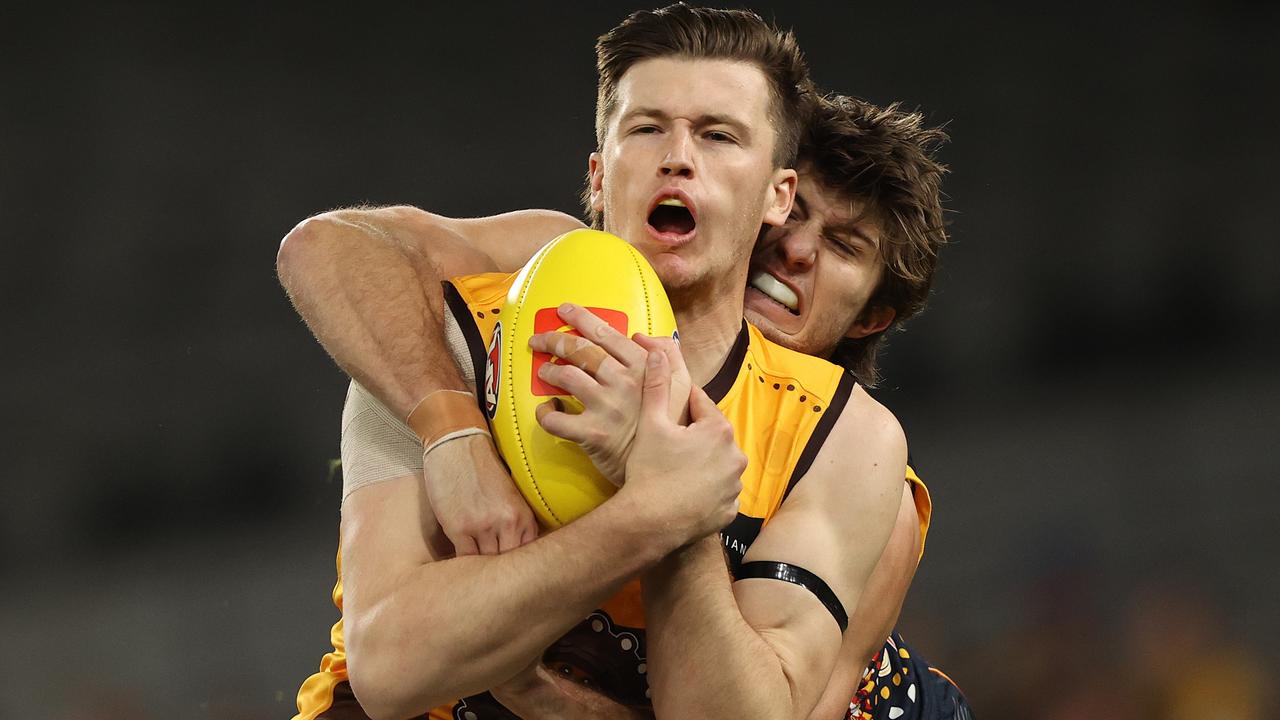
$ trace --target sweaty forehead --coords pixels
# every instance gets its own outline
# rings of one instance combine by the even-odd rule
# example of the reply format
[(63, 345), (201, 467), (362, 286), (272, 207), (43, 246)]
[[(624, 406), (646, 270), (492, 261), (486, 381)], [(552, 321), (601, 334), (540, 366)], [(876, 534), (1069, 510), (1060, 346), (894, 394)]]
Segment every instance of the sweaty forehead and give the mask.
[(640, 61), (626, 71), (618, 84), (617, 101), (613, 113), (615, 121), (628, 115), (649, 111), (657, 111), (669, 117), (692, 120), (727, 119), (738, 123), (753, 131), (769, 126), (769, 109), (771, 98), (767, 80), (759, 68), (747, 62), (719, 59), (698, 59), (663, 57)]

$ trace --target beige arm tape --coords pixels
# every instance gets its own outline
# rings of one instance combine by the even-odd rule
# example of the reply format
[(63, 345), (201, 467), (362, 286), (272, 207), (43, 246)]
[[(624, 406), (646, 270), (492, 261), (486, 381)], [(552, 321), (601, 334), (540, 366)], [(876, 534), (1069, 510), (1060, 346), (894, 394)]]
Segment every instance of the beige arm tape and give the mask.
[(488, 426), (476, 403), (476, 397), (471, 392), (448, 390), (437, 390), (424, 397), (407, 417), (407, 424), (421, 440), (424, 447), (424, 455), (445, 442), (475, 434), (489, 435)]
[(343, 500), (354, 491), (364, 486), (408, 475), (421, 476), (423, 466), (421, 442), (411, 429), (388, 408), (354, 380), (350, 385), (343, 413), (341, 444), (343, 490)]
[[(352, 492), (364, 486), (409, 475), (422, 476), (424, 449), (419, 438), (405, 422), (354, 380), (350, 387), (343, 412), (341, 446), (343, 489), (343, 501)], [(447, 313), (445, 319), (445, 335), (448, 346), (467, 383), (474, 384), (474, 371), (464, 338), (455, 319)]]

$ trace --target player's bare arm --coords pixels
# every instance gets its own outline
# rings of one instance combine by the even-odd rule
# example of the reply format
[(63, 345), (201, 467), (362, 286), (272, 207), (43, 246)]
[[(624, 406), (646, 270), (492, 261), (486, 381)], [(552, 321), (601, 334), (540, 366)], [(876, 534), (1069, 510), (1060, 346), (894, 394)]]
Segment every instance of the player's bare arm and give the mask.
[(868, 580), (856, 610), (850, 613), (849, 627), (843, 638), (838, 657), (829, 682), (820, 699), (809, 716), (810, 720), (828, 720), (839, 716), (846, 711), (870, 659), (883, 647), (885, 638), (892, 632), (919, 563), (921, 548), (920, 520), (910, 484), (904, 483), (897, 518), (888, 542)]
[[(307, 219), (286, 236), (277, 258), (280, 278), (303, 319), (338, 364), (401, 418), (406, 418), (420, 400), (436, 390), (464, 390), (468, 388), (443, 342), (444, 311), (439, 282), (459, 274), (515, 270), (549, 239), (582, 223), (566, 215), (544, 210), (521, 211), (477, 219), (452, 219), (410, 207), (336, 210)], [(477, 465), (432, 474), (426, 491), (457, 554), (496, 553), (521, 545), (537, 535), (534, 516), (507, 478), (502, 462), (483, 438), (462, 438), (476, 452)]]
[(526, 211), (476, 219), (452, 219), (409, 207), (338, 210), (315, 216), (296, 226), (283, 240), (277, 259), (279, 277), (300, 315), (338, 365), (401, 417), (407, 417), (421, 399), (436, 389), (467, 389), (445, 347), (427, 340), (443, 336), (444, 311), (439, 282), (457, 275), (493, 271), (513, 271), (550, 239), (582, 224), (569, 216), (549, 211)]
[[(919, 522), (910, 488), (899, 479), (905, 470), (905, 441), (893, 416), (859, 389), (836, 428), (881, 423), (881, 445), (850, 446), (872, 457), (866, 471), (879, 473), (868, 481), (872, 486), (896, 472), (897, 481), (868, 508), (881, 510), (889, 518), (883, 534), (867, 532), (861, 503), (850, 504), (849, 484), (859, 482), (852, 465), (839, 472), (830, 448), (839, 446), (839, 435), (833, 434), (818, 459), (828, 464), (813, 467), (780, 513), (769, 524), (774, 529), (757, 540), (748, 561), (774, 545), (778, 559), (811, 552), (824, 557), (792, 563), (834, 577), (848, 576), (840, 596), (853, 612), (847, 632), (830, 632), (834, 655), (813, 654), (808, 666), (783, 663), (788, 647), (777, 617), (765, 613), (761, 638), (773, 637), (784, 679), (800, 672), (823, 681), (800, 688), (806, 693), (796, 706), (812, 709), (815, 718), (833, 714), (845, 706), (867, 660), (890, 632), (915, 569), (919, 554)], [(626, 339), (580, 307), (566, 306), (560, 314), (585, 337), (549, 333), (530, 340), (535, 348), (565, 357), (586, 358), (572, 365), (544, 366), (547, 379), (572, 391), (586, 407), (580, 415), (547, 411), (539, 421), (551, 433), (583, 444), (599, 466), (612, 468), (620, 462), (609, 453), (626, 453), (628, 444), (613, 435), (625, 435), (635, 420), (624, 413), (630, 391), (616, 376), (625, 374), (642, 342), (652, 350), (665, 349), (679, 364), (680, 354), (669, 340), (642, 337)], [(701, 557), (694, 551), (676, 553), (663, 566), (682, 569), (685, 562), (705, 564), (700, 571), (719, 575), (725, 590), (729, 582), (718, 542), (704, 542)], [(835, 629), (828, 612), (806, 620), (810, 633), (821, 635), (822, 628)], [(771, 607), (770, 594), (780, 594), (785, 603), (788, 591), (766, 586), (756, 592), (765, 599), (755, 601), (762, 609)], [(650, 651), (651, 682), (663, 669)], [(754, 657), (761, 648), (744, 646), (738, 657)], [(837, 528), (858, 527), (856, 536), (841, 537)], [(843, 560), (821, 550), (828, 546), (837, 555), (855, 545)], [(751, 582), (736, 590), (752, 599)], [(705, 711), (676, 704), (675, 712)], [(732, 593), (721, 592), (722, 599), (732, 603)], [(791, 636), (804, 638), (807, 633), (793, 631)], [(856, 577), (868, 571), (860, 587)], [(741, 677), (755, 683), (750, 671)], [(897, 468), (887, 476), (881, 468)], [(752, 622), (745, 606), (742, 617)], [(685, 587), (687, 592), (698, 593), (699, 588)], [(597, 354), (590, 352), (599, 343)]]
[[(736, 513), (739, 474), (745, 461), (732, 442), (732, 432), (723, 418), (706, 412), (715, 406), (698, 390), (691, 401), (694, 422), (684, 428), (668, 420), (666, 391), (638, 433), (631, 460), (644, 468), (628, 473), (628, 483), (607, 502), (573, 523), (516, 550), (498, 556), (440, 557), (431, 541), (434, 520), (420, 483), (406, 478), (370, 485), (353, 492), (344, 505), (342, 530), (345, 615), (350, 678), (357, 697), (374, 718), (397, 718), (419, 713), (444, 701), (499, 685), (532, 663), (546, 647), (584, 617), (625, 580), (651, 566), (674, 548), (714, 532)], [(674, 458), (694, 458), (703, 475), (702, 483), (681, 482)], [(451, 463), (475, 462), (464, 444), (454, 442), (440, 447)]]
[[(709, 537), (671, 555), (645, 577), (645, 600), (649, 629), (650, 683), (658, 716), (721, 718), (806, 718), (820, 698), (838, 658), (843, 634), (832, 612), (813, 591), (784, 581), (750, 578), (731, 583), (718, 540)], [(857, 607), (897, 518), (906, 462), (906, 444), (900, 427), (889, 412), (857, 389), (810, 470), (753, 544), (744, 562), (782, 562), (805, 569), (825, 582), (843, 608)]]
[[(421, 480), (420, 451), (401, 443), (386, 444), (389, 437), (412, 435), (401, 423), (393, 425), (390, 411), (375, 405), (377, 401), (361, 388), (353, 387), (344, 410), (342, 441), (344, 476), (344, 498), (369, 482), (389, 481), (404, 476), (412, 482)], [(566, 677), (543, 666), (540, 661), (489, 691), (494, 697), (520, 717), (554, 717), (569, 720), (607, 720), (652, 716), (625, 706)], [(423, 535), (438, 557), (449, 557), (448, 541), (441, 538), (438, 525), (429, 522), (424, 527)]]
[[(545, 379), (585, 399), (583, 413), (545, 412), (541, 418), (542, 426), (554, 435), (581, 443), (602, 470), (625, 462), (625, 455), (610, 458), (609, 453), (625, 453), (631, 438), (618, 438), (634, 426), (637, 418), (616, 411), (626, 409), (627, 386), (618, 379), (632, 363), (631, 356), (641, 348), (666, 351), (674, 366), (683, 367), (679, 352), (667, 338), (632, 337), (632, 343), (612, 332), (608, 325), (581, 308), (569, 305), (562, 313), (563, 319), (586, 337), (556, 333), (534, 336), (530, 344), (536, 349), (565, 357), (591, 357), (591, 368), (582, 368), (572, 365), (544, 365)], [(844, 634), (836, 664), (826, 688), (810, 716), (814, 720), (836, 717), (847, 707), (868, 662), (894, 626), (918, 564), (921, 549), (920, 522), (910, 484), (902, 483), (897, 517), (890, 538), (868, 580), (861, 600), (850, 614), (849, 629)], [(587, 350), (594, 339), (610, 350), (594, 356)], [(602, 369), (614, 373), (615, 378), (603, 377)], [(673, 409), (673, 417), (680, 417), (681, 409)]]

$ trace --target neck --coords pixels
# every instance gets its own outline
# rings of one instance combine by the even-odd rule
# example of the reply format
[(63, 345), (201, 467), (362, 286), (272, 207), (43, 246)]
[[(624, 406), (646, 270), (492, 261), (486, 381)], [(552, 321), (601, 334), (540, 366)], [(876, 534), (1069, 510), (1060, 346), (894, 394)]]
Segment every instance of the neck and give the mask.
[(674, 293), (670, 295), (681, 338), (680, 347), (692, 380), (698, 387), (707, 384), (722, 366), (740, 331), (743, 320), (743, 284), (738, 284), (736, 292), (701, 292), (694, 290)]

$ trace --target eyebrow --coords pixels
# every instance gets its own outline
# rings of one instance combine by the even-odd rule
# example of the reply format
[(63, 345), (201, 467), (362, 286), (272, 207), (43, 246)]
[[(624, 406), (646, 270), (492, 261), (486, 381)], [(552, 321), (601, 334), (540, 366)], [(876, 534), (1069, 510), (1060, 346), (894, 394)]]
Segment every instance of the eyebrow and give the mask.
[[(732, 128), (741, 135), (744, 140), (751, 136), (750, 129), (746, 123), (730, 115), (718, 113), (702, 113), (692, 118), (695, 127), (704, 127), (710, 125), (725, 125)], [(661, 109), (649, 107), (636, 107), (627, 112), (618, 119), (620, 124), (638, 117), (650, 117), (667, 122), (673, 119), (671, 115)]]
[(857, 238), (868, 244), (872, 248), (879, 249), (879, 242), (862, 229), (863, 222), (861, 217), (848, 222), (829, 225), (828, 228), (831, 232), (843, 233)]
[[(860, 216), (844, 223), (833, 223), (824, 225), (823, 231), (848, 235), (861, 240), (874, 249), (879, 250), (878, 239), (873, 238), (861, 228), (866, 216), (865, 210)], [(808, 204), (800, 193), (796, 193), (793, 200), (794, 205), (798, 206), (802, 213), (808, 217), (809, 212)]]

